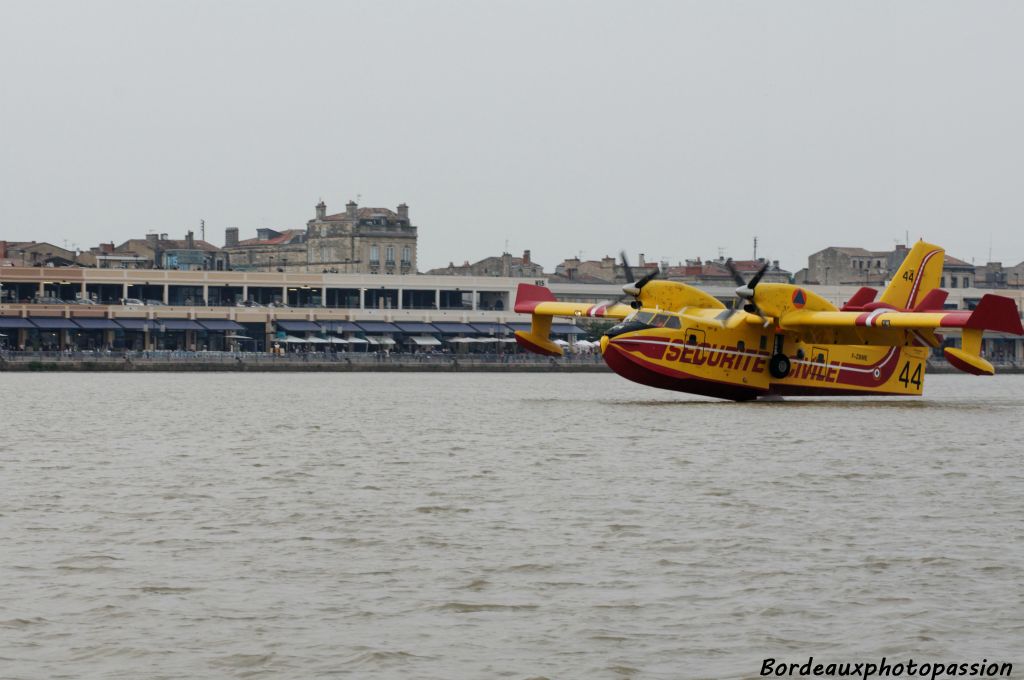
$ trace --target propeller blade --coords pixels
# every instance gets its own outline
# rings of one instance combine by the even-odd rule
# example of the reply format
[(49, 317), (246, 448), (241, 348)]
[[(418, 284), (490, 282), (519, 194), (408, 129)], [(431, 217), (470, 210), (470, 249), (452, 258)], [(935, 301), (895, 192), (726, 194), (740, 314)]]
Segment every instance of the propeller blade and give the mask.
[(625, 277), (627, 283), (633, 282), (634, 280), (632, 271), (628, 263), (626, 253), (624, 250), (620, 252), (620, 257), (621, 259)]
[(652, 271), (645, 275), (639, 280), (635, 283), (635, 287), (639, 290), (640, 289), (649, 282), (660, 275), (660, 269), (656, 266)]
[(738, 286), (742, 286), (747, 285), (747, 283), (740, 274), (736, 268), (733, 262), (732, 257), (726, 260), (725, 264)]
[(759, 282), (769, 267), (769, 263), (765, 262), (763, 265), (746, 286), (752, 290), (753, 290)]

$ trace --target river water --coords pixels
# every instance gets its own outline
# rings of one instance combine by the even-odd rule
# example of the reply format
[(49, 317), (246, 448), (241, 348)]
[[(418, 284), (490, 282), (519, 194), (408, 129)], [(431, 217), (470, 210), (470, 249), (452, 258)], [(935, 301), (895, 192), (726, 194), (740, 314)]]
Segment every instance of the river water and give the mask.
[(864, 661), (910, 657), (935, 661), (1019, 661), (1024, 635), (1024, 377), (929, 376), (924, 399), (817, 400), (732, 404), (643, 388), (609, 374), (0, 374), (0, 678), (757, 678), (762, 659)]

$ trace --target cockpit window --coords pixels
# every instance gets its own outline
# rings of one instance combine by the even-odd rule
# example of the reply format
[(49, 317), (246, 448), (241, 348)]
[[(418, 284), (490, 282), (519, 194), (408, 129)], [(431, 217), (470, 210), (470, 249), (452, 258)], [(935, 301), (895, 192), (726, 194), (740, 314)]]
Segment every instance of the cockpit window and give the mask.
[(681, 326), (679, 318), (673, 315), (643, 311), (639, 311), (627, 320), (654, 327), (662, 327), (674, 329), (679, 329)]
[(662, 314), (657, 314), (650, 322), (650, 326), (659, 327), (673, 328), (677, 329), (680, 328), (679, 318), (672, 315)]
[(629, 320), (648, 325), (649, 325), (652, 318), (656, 315), (652, 312), (639, 311)]

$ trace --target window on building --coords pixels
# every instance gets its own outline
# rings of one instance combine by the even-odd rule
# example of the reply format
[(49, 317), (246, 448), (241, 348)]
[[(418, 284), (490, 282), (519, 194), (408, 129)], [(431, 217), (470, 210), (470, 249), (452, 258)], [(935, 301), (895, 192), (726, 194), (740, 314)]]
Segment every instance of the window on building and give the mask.
[(371, 245), (370, 250), (370, 259), (369, 257), (371, 263), (379, 263), (380, 259), (379, 246), (375, 245)]
[(953, 288), (957, 288), (958, 286), (958, 280), (956, 276), (951, 276), (950, 279), (950, 287)]
[(402, 252), (402, 263), (407, 264), (411, 263), (411, 248), (408, 246), (404, 246)]
[(386, 246), (386, 261), (389, 263), (394, 263), (394, 246)]

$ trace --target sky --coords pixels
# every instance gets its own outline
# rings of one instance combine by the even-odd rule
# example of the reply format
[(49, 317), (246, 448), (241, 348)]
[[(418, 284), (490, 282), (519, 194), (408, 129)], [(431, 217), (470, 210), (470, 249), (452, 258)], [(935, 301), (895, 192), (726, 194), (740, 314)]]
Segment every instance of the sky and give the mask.
[(647, 260), (752, 256), (755, 236), (759, 253), (796, 271), (811, 253), (833, 244), (883, 250), (922, 237), (969, 261), (1024, 261), (1024, 4), (1012, 2), (684, 2), (371, 0), (53, 2), (0, 0), (0, 238), (89, 246), (163, 231), (179, 238), (205, 220), (207, 240), (222, 245), (225, 227), (238, 227), (244, 239), (261, 227), (304, 228), (320, 198), (336, 213), (350, 200), (391, 209), (405, 201), (419, 233), (420, 270), (526, 249), (549, 271), (566, 257), (645, 253)]

